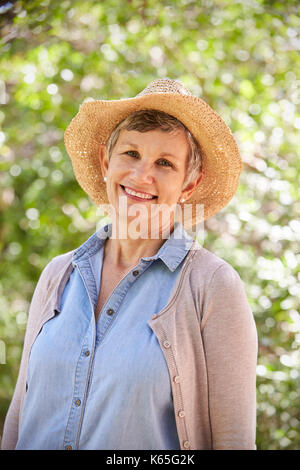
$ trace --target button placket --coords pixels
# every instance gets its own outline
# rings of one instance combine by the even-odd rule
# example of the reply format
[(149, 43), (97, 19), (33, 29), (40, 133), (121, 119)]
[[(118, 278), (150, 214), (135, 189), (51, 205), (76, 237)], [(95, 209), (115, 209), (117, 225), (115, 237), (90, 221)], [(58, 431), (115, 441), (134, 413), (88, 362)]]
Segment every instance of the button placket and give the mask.
[[(173, 401), (174, 399), (174, 408), (178, 410), (176, 413), (179, 419), (178, 424), (180, 423), (180, 429), (182, 429), (182, 434), (180, 433), (182, 437), (185, 437), (185, 440), (182, 441), (182, 445), (184, 449), (190, 449), (190, 442), (186, 439), (187, 435), (185, 423), (183, 418), (185, 418), (185, 411), (181, 407), (183, 403), (178, 402), (177, 398), (181, 394), (176, 393), (174, 388)], [(176, 367), (174, 363), (174, 366), (169, 369), (170, 375), (173, 379), (174, 387), (178, 390), (177, 388), (178, 386), (180, 391), (180, 376), (176, 374)], [(164, 339), (162, 342), (162, 347), (168, 351), (167, 356), (173, 355), (171, 348), (171, 343), (168, 339)], [(168, 359), (167, 361), (168, 365), (169, 363)]]
[(78, 360), (75, 375), (75, 379), (73, 391), (73, 399), (65, 434), (64, 445), (65, 450), (72, 450), (76, 448), (77, 444), (78, 434), (80, 430), (81, 422), (81, 416), (83, 409), (86, 385), (89, 379), (91, 364), (93, 357), (92, 350), (93, 352), (94, 334), (95, 334), (94, 327), (94, 318), (91, 316), (90, 324), (83, 343), (80, 356)]

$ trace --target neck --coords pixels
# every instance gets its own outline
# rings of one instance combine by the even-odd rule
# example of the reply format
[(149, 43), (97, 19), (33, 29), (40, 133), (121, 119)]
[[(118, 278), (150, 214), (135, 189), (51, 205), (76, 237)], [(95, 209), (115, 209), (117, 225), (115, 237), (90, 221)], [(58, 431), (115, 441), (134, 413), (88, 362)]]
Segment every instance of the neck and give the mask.
[(165, 242), (168, 235), (172, 233), (174, 227), (172, 226), (163, 232), (161, 231), (152, 238), (150, 233), (147, 237), (145, 235), (140, 237), (130, 237), (128, 231), (125, 238), (123, 231), (118, 231), (116, 227), (112, 227), (112, 237), (106, 240), (105, 247), (104, 256), (111, 265), (122, 269), (126, 269), (137, 265), (142, 257), (150, 257), (156, 254), (159, 249)]

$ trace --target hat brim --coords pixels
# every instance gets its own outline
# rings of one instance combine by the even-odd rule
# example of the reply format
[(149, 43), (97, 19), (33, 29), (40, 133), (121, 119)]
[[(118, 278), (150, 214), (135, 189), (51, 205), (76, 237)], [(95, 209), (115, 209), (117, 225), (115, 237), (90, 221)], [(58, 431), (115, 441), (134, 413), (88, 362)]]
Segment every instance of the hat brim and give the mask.
[[(186, 202), (194, 205), (198, 204), (203, 205), (203, 219), (205, 220), (218, 212), (228, 204), (236, 192), (242, 167), (242, 162), (238, 147), (230, 129), (223, 120), (209, 105), (199, 98), (193, 96), (170, 93), (153, 93), (131, 98), (116, 100), (96, 100), (83, 103), (78, 112), (65, 131), (64, 138), (66, 149), (71, 159), (74, 172), (80, 185), (96, 205), (108, 204), (106, 189), (100, 166), (99, 151), (101, 145), (106, 145), (111, 133), (118, 124), (133, 112), (144, 109), (156, 109), (172, 115), (183, 123), (187, 127), (199, 144), (202, 152), (202, 161), (203, 175), (200, 185)], [(192, 225), (198, 223), (196, 212), (192, 221)]]

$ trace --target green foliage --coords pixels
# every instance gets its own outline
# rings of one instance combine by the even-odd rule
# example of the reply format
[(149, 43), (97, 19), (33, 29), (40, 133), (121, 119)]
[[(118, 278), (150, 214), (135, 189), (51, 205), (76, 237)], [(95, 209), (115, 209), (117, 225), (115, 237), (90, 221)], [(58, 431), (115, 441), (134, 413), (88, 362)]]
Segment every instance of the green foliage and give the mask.
[(75, 248), (93, 233), (101, 215), (75, 181), (70, 160), (64, 148), (63, 132), (85, 99), (116, 99), (135, 95), (153, 79), (166, 76), (178, 79), (220, 113), (232, 130), (240, 147), (244, 168), (237, 194), (226, 208), (206, 222), (205, 246), (232, 264), (243, 279), (256, 322), (259, 338), (259, 353), (257, 373), (258, 449), (300, 449), (300, 375), (299, 256), (300, 212), (299, 189), (300, 160), (299, 155), (300, 103), (299, 80), (300, 63), (299, 10), (297, 1), (172, 0), (82, 1), (35, 0), (12, 2), (0, 7), (1, 42), (0, 47), (0, 218), (0, 272), (1, 276), (0, 291), (0, 415), (2, 423), (13, 392), (18, 370), (30, 299), (41, 270), (52, 257)]

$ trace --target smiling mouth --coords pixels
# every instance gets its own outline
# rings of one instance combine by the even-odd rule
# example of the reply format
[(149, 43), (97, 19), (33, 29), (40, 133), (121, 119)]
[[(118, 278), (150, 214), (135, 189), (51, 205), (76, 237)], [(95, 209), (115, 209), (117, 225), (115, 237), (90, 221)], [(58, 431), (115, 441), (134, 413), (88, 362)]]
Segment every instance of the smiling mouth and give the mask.
[(146, 193), (142, 193), (137, 191), (134, 191), (133, 189), (120, 185), (124, 193), (135, 200), (143, 201), (152, 200), (157, 198), (157, 196)]

